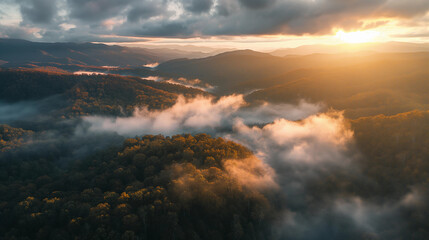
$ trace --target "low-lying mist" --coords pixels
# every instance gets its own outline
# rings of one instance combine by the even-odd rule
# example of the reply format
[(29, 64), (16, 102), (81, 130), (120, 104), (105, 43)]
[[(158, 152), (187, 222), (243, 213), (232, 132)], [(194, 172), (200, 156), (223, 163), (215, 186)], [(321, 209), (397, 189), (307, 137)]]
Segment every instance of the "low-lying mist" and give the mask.
[(5, 123), (15, 120), (26, 118), (34, 115), (38, 113), (39, 105), (38, 103), (34, 102), (29, 102), (7, 103), (1, 103), (0, 101), (0, 122)]
[(52, 117), (51, 113), (57, 109), (62, 107), (66, 105), (66, 101), (62, 97), (57, 95), (54, 95), (43, 99), (30, 101), (8, 102), (0, 102), (0, 124), (6, 124), (20, 122), (20, 123), (25, 122), (29, 123), (38, 121), (42, 119), (51, 119)]
[(133, 116), (112, 118), (96, 116), (84, 117), (84, 122), (89, 132), (115, 132), (124, 136), (131, 136), (149, 134), (162, 134), (171, 135), (175, 134), (205, 132), (238, 142), (252, 150), (256, 157), (245, 161), (226, 161), (224, 166), (228, 173), (244, 186), (251, 189), (276, 192), (281, 195), (284, 217), (275, 224), (277, 230), (276, 235), (279, 239), (361, 239), (365, 237), (369, 239), (388, 239), (400, 233), (404, 228), (400, 214), (404, 209), (419, 207), (415, 199), (421, 194), (419, 190), (412, 190), (406, 195), (396, 200), (370, 200), (352, 193), (333, 190), (333, 194), (321, 197), (310, 186), (340, 173), (363, 182), (370, 181), (361, 172), (358, 163), (362, 157), (355, 144), (352, 130), (342, 112), (331, 110), (325, 111), (324, 104), (301, 101), (298, 105), (284, 104), (278, 105), (266, 103), (258, 106), (252, 106), (245, 102), (242, 95), (232, 95), (217, 99), (202, 97), (191, 99), (179, 98), (173, 107), (160, 111), (150, 111), (145, 108), (135, 110)]
[(164, 82), (177, 85), (199, 89), (208, 92), (212, 92), (214, 91), (216, 87), (204, 82), (197, 78), (193, 79), (188, 79), (183, 77), (175, 78), (168, 78), (157, 76), (145, 76), (147, 77), (143, 77), (143, 79), (148, 80), (159, 82)]
[[(251, 105), (244, 100), (243, 95), (231, 95), (218, 98), (201, 96), (191, 99), (180, 96), (172, 107), (162, 110), (148, 110), (148, 108), (136, 108), (132, 116), (126, 117), (86, 116), (79, 120), (61, 123), (74, 130), (65, 134), (56, 130), (46, 131), (32, 138), (24, 147), (25, 155), (35, 154), (53, 149), (66, 149), (63, 154), (53, 156), (60, 159), (73, 159), (86, 156), (96, 150), (119, 144), (124, 138), (152, 134), (172, 135), (186, 133), (207, 133), (237, 142), (251, 149), (256, 156), (242, 160), (226, 159), (222, 164), (227, 173), (245, 188), (278, 197), (275, 204), (280, 206), (282, 218), (275, 222), (275, 236), (280, 239), (390, 239), (406, 229), (401, 214), (411, 209), (418, 209), (425, 206), (426, 195), (424, 190), (418, 187), (410, 189), (408, 193), (395, 199), (371, 199), (352, 192), (345, 192), (340, 189), (331, 189), (328, 194), (320, 194), (314, 185), (341, 174), (363, 182), (370, 181), (361, 171), (358, 163), (362, 157), (354, 141), (354, 134), (342, 112), (328, 109), (322, 104), (302, 101), (295, 105), (289, 104), (271, 104)], [(17, 103), (0, 105), (0, 119), (4, 121), (30, 116), (38, 111), (37, 105)], [(179, 176), (175, 186), (183, 188), (190, 179)], [(18, 112), (10, 110), (17, 107), (21, 108)], [(18, 155), (10, 154), (11, 159)]]
[(297, 106), (289, 104), (281, 104), (275, 105), (266, 103), (258, 106), (250, 106), (245, 101), (242, 95), (232, 95), (219, 98), (216, 100), (212, 97), (208, 97), (200, 96), (193, 99), (187, 99), (180, 95), (176, 103), (170, 109), (150, 111), (146, 108), (136, 108), (132, 117), (113, 117), (93, 116), (83, 117), (84, 122), (88, 123), (90, 131), (100, 132), (104, 131), (109, 132), (114, 132), (126, 136), (131, 136), (149, 134), (158, 134), (171, 135), (185, 133), (194, 133), (203, 132), (213, 134), (232, 129), (238, 119), (250, 125), (270, 123), (277, 119), (283, 118), (292, 120), (296, 120), (304, 118), (323, 110), (323, 104), (313, 104), (302, 101)]

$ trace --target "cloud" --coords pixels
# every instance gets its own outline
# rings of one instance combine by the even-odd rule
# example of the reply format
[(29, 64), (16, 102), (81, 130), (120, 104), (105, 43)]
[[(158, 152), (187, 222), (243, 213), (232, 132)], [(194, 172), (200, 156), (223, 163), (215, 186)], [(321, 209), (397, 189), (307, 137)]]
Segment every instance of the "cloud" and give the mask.
[[(135, 109), (132, 117), (112, 117), (94, 116), (84, 117), (84, 121), (90, 126), (90, 131), (112, 131), (122, 135), (129, 136), (148, 134), (164, 134), (168, 135), (186, 133), (206, 132), (215, 134), (220, 131), (231, 131), (236, 120), (252, 124), (263, 124), (271, 122), (278, 118), (299, 119), (306, 117), (315, 113), (322, 109), (321, 105), (317, 104), (312, 104), (301, 101), (298, 106), (287, 104), (281, 104), (277, 105), (265, 104), (257, 106), (252, 106), (244, 107), (248, 104), (244, 101), (243, 95), (231, 95), (220, 98), (216, 100), (212, 97), (199, 96), (192, 99), (185, 99), (182, 95), (170, 109), (150, 111), (147, 108)], [(187, 81), (199, 82), (196, 80), (191, 80), (181, 79)], [(157, 78), (151, 76), (151, 79), (158, 80)]]
[[(303, 240), (310, 239), (391, 239), (397, 236), (406, 236), (409, 232), (407, 221), (411, 213), (419, 212), (426, 207), (428, 193), (425, 186), (415, 186), (403, 195), (386, 198), (370, 196), (360, 196), (354, 191), (345, 191), (341, 189), (326, 190), (322, 184), (315, 188), (314, 184), (330, 179), (347, 184), (348, 178), (341, 178), (339, 173), (365, 183), (368, 179), (360, 171), (358, 162), (361, 157), (354, 144), (353, 133), (341, 112), (331, 110), (321, 113), (323, 104), (313, 104), (302, 101), (296, 105), (286, 104), (277, 105), (269, 104), (250, 106), (244, 101), (242, 95), (233, 95), (220, 98), (206, 97), (201, 96), (192, 99), (178, 98), (176, 104), (165, 110), (150, 111), (146, 108), (136, 109), (133, 116), (116, 118), (96, 116), (84, 117), (81, 123), (79, 119), (55, 122), (57, 131), (39, 132), (16, 152), (11, 151), (1, 156), (5, 159), (22, 159), (26, 157), (48, 157), (64, 161), (81, 158), (112, 145), (120, 145), (124, 136), (130, 136), (163, 133), (169, 135), (180, 133), (201, 132), (211, 133), (243, 144), (254, 152), (255, 156), (244, 159), (224, 159), (221, 163), (222, 171), (216, 168), (198, 169), (192, 164), (173, 164), (166, 172), (171, 175), (173, 191), (184, 201), (190, 201), (199, 197), (202, 190), (207, 191), (214, 203), (223, 204), (222, 199), (230, 193), (228, 186), (222, 185), (225, 177), (230, 178), (237, 189), (256, 191), (271, 200), (283, 217), (272, 224), (275, 228), (273, 232), (274, 238)], [(18, 104), (0, 105), (0, 121), (5, 121), (1, 117), (7, 115), (15, 120), (36, 114), (43, 104)], [(336, 188), (335, 184), (328, 183), (330, 188)], [(17, 109), (23, 112), (12, 112)]]
[[(136, 109), (132, 117), (116, 117), (90, 116), (82, 118), (90, 131), (99, 132), (115, 132), (121, 135), (130, 136), (149, 134), (162, 134), (171, 135), (183, 133), (193, 133), (204, 132), (227, 138), (238, 142), (250, 148), (261, 159), (274, 169), (278, 175), (279, 184), (288, 192), (298, 192), (305, 195), (305, 182), (329, 174), (332, 169), (340, 168), (348, 169), (356, 155), (351, 147), (353, 140), (353, 132), (349, 129), (341, 112), (331, 112), (318, 114), (322, 108), (320, 104), (312, 104), (302, 101), (298, 105), (282, 104), (278, 105), (266, 104), (255, 106), (248, 106), (241, 95), (232, 95), (217, 99), (200, 96), (193, 99), (185, 99), (182, 95), (170, 109), (150, 111), (146, 108)], [(239, 174), (243, 166), (226, 164), (226, 166), (236, 166), (235, 170), (230, 172)], [(248, 164), (252, 165), (255, 161), (249, 160)]]
[(297, 211), (290, 211), (285, 214), (285, 218), (278, 225), (279, 233), (278, 231), (279, 238), (295, 240), (328, 239), (394, 239), (399, 236), (406, 229), (406, 225), (402, 220), (400, 214), (400, 210), (395, 203), (376, 203), (365, 200), (359, 197), (340, 197), (333, 199), (329, 199), (329, 201), (319, 200), (323, 203)]
[(104, 20), (110, 18), (116, 17), (122, 14), (125, 9), (134, 1), (130, 0), (124, 0), (120, 1), (112, 0), (67, 0), (67, 6), (70, 13), (68, 16), (72, 19), (76, 19), (81, 21), (90, 22), (94, 22)]
[(213, 0), (183, 0), (182, 3), (185, 9), (190, 12), (195, 13), (201, 13), (208, 12), (211, 8), (213, 4)]
[(58, 130), (54, 130), (38, 131), (29, 138), (24, 141), (20, 147), (0, 154), (0, 160), (15, 161), (18, 159), (21, 161), (39, 159), (49, 159), (59, 164), (66, 163), (72, 160), (82, 159), (97, 152), (113, 146), (118, 146), (124, 141), (124, 137), (118, 135), (113, 133), (97, 133), (79, 130), (80, 131), (69, 132), (69, 130), (74, 130), (79, 124), (79, 122), (71, 121), (65, 121), (55, 122), (51, 121), (50, 124), (55, 126)]
[(216, 10), (216, 12), (219, 16), (226, 17), (233, 13), (234, 11), (238, 11), (239, 9), (239, 3), (235, 1), (225, 0), (218, 0), (215, 8)]
[(417, 0), (413, 1), (413, 4), (409, 4), (407, 1), (399, 0), (388, 0), (385, 4), (383, 11), (387, 12), (386, 13), (394, 16), (397, 15), (404, 17), (411, 17), (424, 15), (428, 11), (429, 5), (428, 1), (424, 0)]
[(272, 123), (267, 124), (263, 126), (250, 126), (244, 123), (242, 119), (236, 119), (232, 133), (225, 135), (226, 138), (237, 142), (251, 149), (257, 156), (275, 170), (277, 177), (276, 181), (283, 193), (287, 196), (292, 196), (285, 205), (298, 206), (305, 204), (308, 194), (307, 190), (308, 184), (323, 178), (337, 171), (344, 171), (351, 175), (359, 175), (358, 168), (353, 167), (355, 161), (359, 155), (353, 147), (353, 132), (349, 129), (341, 112), (330, 112), (311, 115), (301, 121), (295, 121), (279, 118)]
[(52, 22), (57, 15), (58, 10), (57, 8), (56, 1), (48, 0), (33, 0), (29, 1), (25, 0), (20, 1), (20, 9), (23, 20), (23, 23), (30, 25), (33, 24), (48, 24)]
[[(207, 97), (200, 97), (185, 100), (182, 96), (172, 108), (152, 112), (145, 109), (137, 109), (134, 116), (126, 118), (85, 117), (86, 130), (99, 134), (111, 131), (128, 136), (163, 133), (168, 134), (205, 132), (240, 143), (254, 152), (255, 156), (244, 159), (224, 159), (221, 165), (225, 171), (215, 172), (215, 169), (198, 169), (190, 164), (178, 164), (171, 166), (170, 172), (174, 181), (172, 185), (181, 200), (189, 201), (199, 197), (198, 192), (203, 190), (209, 192), (214, 203), (221, 203), (225, 188), (211, 176), (228, 177), (241, 188), (257, 192), (272, 200), (282, 218), (272, 221), (274, 239), (308, 240), (313, 239), (391, 239), (397, 236), (408, 236), (410, 232), (410, 214), (426, 209), (427, 195), (427, 188), (420, 186), (411, 187), (405, 194), (388, 197), (360, 195), (367, 188), (371, 189), (374, 180), (367, 178), (360, 168), (359, 161), (363, 158), (354, 142), (354, 134), (342, 112), (331, 110), (322, 113), (323, 104), (312, 104), (302, 101), (296, 105), (277, 105), (267, 104), (256, 106), (246, 105), (242, 95), (233, 95), (218, 99)], [(340, 185), (351, 185), (345, 188)]]
[(341, 112), (330, 112), (317, 115), (313, 115), (301, 121), (293, 121), (282, 118), (280, 118), (271, 123), (261, 127), (256, 126), (250, 127), (244, 124), (242, 120), (237, 120), (234, 126), (234, 130), (235, 134), (230, 136), (264, 155), (270, 155), (265, 157), (269, 159), (275, 159), (281, 161), (295, 163), (301, 165), (316, 165), (329, 163), (336, 164), (343, 164), (347, 159), (343, 153), (347, 148), (347, 143), (351, 141), (353, 137), (353, 132), (345, 126), (344, 118)]
[[(407, 238), (413, 234), (414, 230), (411, 229), (413, 224), (420, 224), (425, 220), (415, 218), (420, 213), (427, 211), (427, 187), (412, 187), (408, 193), (403, 196), (398, 198), (370, 199), (357, 196), (333, 195), (326, 199), (318, 199), (316, 204), (306, 202), (307, 206), (303, 208), (285, 211), (285, 216), (283, 220), (278, 223), (279, 234), (280, 238), (296, 240), (319, 239), (386, 239)], [(309, 198), (313, 197), (311, 193), (307, 193)]]
[(7, 38), (26, 39), (35, 39), (35, 35), (34, 34), (37, 30), (38, 29), (34, 29), (25, 27), (21, 27), (6, 25), (1, 25), (0, 23), (0, 37), (3, 38)]
[(273, 188), (277, 188), (278, 186), (275, 179), (276, 177), (275, 171), (268, 165), (259, 159), (255, 157), (249, 157), (249, 158), (237, 160), (231, 159), (224, 160), (223, 166), (227, 173), (234, 179), (242, 185), (251, 188), (260, 189)]
[(275, 3), (276, 0), (239, 0), (242, 5), (249, 8), (254, 9), (266, 8), (267, 7)]
[(180, 78), (174, 79), (160, 79), (160, 81), (162, 81), (167, 82), (172, 84), (176, 84), (188, 87), (196, 88), (204, 91), (211, 92), (216, 88), (207, 83), (203, 83), (200, 79), (188, 79), (181, 77)]
[(242, 120), (246, 124), (260, 124), (273, 122), (274, 120), (282, 118), (290, 120), (299, 120), (305, 117), (309, 116), (318, 112), (325, 108), (323, 104), (319, 103), (316, 104), (307, 102), (301, 99), (297, 105), (293, 104), (271, 104), (266, 102), (256, 107), (252, 107), (246, 108), (241, 109), (238, 115)]
[(24, 121), (31, 118), (31, 121), (35, 122), (41, 118), (45, 119), (49, 119), (48, 115), (59, 105), (64, 104), (64, 100), (60, 97), (56, 96), (52, 96), (39, 100), (30, 101), (8, 102), (0, 102), (0, 123), (10, 123), (18, 121)]
[[(126, 0), (122, 1), (108, 0), (67, 0), (63, 1), (41, 0), (32, 1), (22, 0), (8, 1), (8, 3), (20, 6), (23, 21), (21, 25), (29, 27), (42, 27), (41, 32), (43, 39), (52, 40), (70, 41), (82, 36), (86, 39), (94, 38), (98, 41), (104, 36), (112, 35), (149, 37), (154, 36), (169, 36), (184, 37), (226, 35), (289, 34), (297, 35), (310, 34), (315, 35), (328, 34), (338, 27), (347, 30), (365, 29), (369, 27), (366, 20), (386, 19), (387, 18), (402, 21), (413, 20), (426, 14), (429, 9), (429, 2), (424, 0), (418, 0), (410, 4), (402, 0), (389, 0), (373, 1), (369, 0), (355, 1), (321, 0), (317, 1), (305, 0), (170, 0)], [(76, 25), (77, 31), (70, 31), (62, 29), (58, 26), (65, 23)], [(106, 26), (102, 22), (113, 19), (118, 24)], [(388, 24), (389, 21), (379, 21), (379, 24)]]
[(194, 99), (186, 99), (180, 95), (175, 105), (165, 110), (150, 111), (146, 108), (136, 109), (132, 117), (120, 117), (116, 118), (96, 117), (84, 117), (84, 121), (90, 124), (90, 130), (95, 131), (113, 131), (123, 135), (131, 136), (147, 134), (165, 134), (169, 135), (188, 132), (211, 131), (218, 127), (221, 127), (224, 122), (245, 103), (241, 95), (232, 95), (230, 96), (222, 97), (215, 102), (213, 98), (200, 96)]
[(12, 121), (21, 119), (36, 115), (38, 112), (39, 105), (36, 103), (31, 102), (27, 103), (0, 103), (0, 122), (5, 123)]
[(401, 205), (409, 207), (419, 207), (423, 205), (424, 205), (425, 199), (424, 193), (423, 195), (424, 189), (422, 192), (422, 189), (417, 187), (412, 187), (410, 192), (405, 195), (400, 202)]
[(194, 30), (190, 24), (184, 20), (176, 20), (170, 21), (162, 20), (160, 21), (157, 20), (153, 21), (147, 21), (153, 23), (135, 26), (125, 26), (125, 28), (119, 29), (117, 33), (127, 36), (142, 36), (155, 37), (159, 36), (166, 37), (171, 37), (176, 36), (185, 37), (193, 35)]
[(141, 1), (138, 5), (134, 6), (128, 11), (127, 18), (129, 22), (136, 22), (141, 20), (145, 20), (155, 16), (158, 16), (162, 14), (166, 14), (167, 12), (163, 5), (159, 4), (160, 1)]

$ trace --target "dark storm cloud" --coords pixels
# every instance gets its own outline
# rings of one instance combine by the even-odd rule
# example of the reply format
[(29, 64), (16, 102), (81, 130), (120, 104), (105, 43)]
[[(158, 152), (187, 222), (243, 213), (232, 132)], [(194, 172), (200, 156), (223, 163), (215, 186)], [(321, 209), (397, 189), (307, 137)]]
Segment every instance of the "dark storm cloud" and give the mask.
[(244, 6), (249, 8), (254, 9), (264, 8), (273, 4), (276, 0), (239, 0)]
[(155, 36), (153, 37), (160, 36), (166, 37), (179, 36), (186, 37), (193, 34), (192, 28), (190, 28), (188, 23), (180, 21), (176, 21), (172, 22), (165, 21), (163, 22), (154, 22), (153, 25), (146, 25), (142, 27), (138, 27), (129, 29), (125, 29), (125, 31), (119, 30), (121, 35), (127, 35), (131, 36), (135, 35), (142, 36)]
[(24, 0), (19, 0), (18, 3), (20, 3), (20, 9), (23, 19), (23, 23), (28, 24), (47, 24), (52, 22), (57, 14), (57, 10), (56, 1), (48, 0), (30, 0), (32, 1)]
[[(428, 12), (429, 8), (429, 1), (423, 0), (416, 0), (411, 4), (404, 0), (257, 0), (124, 0), (120, 1), (112, 0), (15, 0), (15, 4), (19, 4), (23, 18), (22, 27), (29, 27), (33, 26), (41, 28), (40, 35), (63, 41), (65, 36), (69, 38), (86, 35), (85, 39), (90, 39), (94, 36), (119, 35), (130, 36), (176, 36), (181, 37), (227, 35), (292, 34), (298, 35), (309, 34), (318, 35), (331, 33), (334, 28), (340, 28), (346, 30), (366, 29), (388, 23), (380, 21), (377, 25), (368, 25), (362, 20), (383, 17), (407, 19), (412, 23), (417, 24), (414, 20)], [(75, 24), (78, 31), (65, 33), (68, 29), (60, 31), (51, 31), (64, 23)]]
[(151, 17), (157, 16), (162, 14), (166, 11), (165, 10), (159, 2), (149, 1), (142, 1), (140, 4), (130, 9), (128, 13), (127, 18), (129, 22), (134, 22), (147, 19)]
[(67, 5), (70, 11), (70, 17), (74, 19), (82, 20), (83, 21), (94, 22), (111, 18), (116, 17), (123, 14), (123, 10), (131, 5), (132, 6), (133, 0), (123, 0), (119, 1), (115, 0), (67, 0)]
[(239, 7), (239, 3), (235, 2), (236, 1), (222, 0), (218, 0), (216, 7), (216, 13), (220, 16), (226, 17), (233, 13), (233, 12), (238, 11)]
[[(59, 29), (54, 29), (43, 32), (42, 35), (44, 41), (51, 42), (62, 41), (82, 43), (89, 42), (144, 42), (144, 39), (134, 39), (126, 37), (106, 36), (102, 36), (95, 34), (86, 32), (82, 32), (81, 29), (71, 29), (66, 31)], [(88, 30), (89, 32), (89, 27)]]
[(7, 38), (26, 39), (32, 39), (35, 37), (29, 31), (24, 28), (12, 26), (8, 26), (2, 25), (0, 23), (0, 37), (3, 38)]
[(193, 13), (201, 13), (206, 12), (210, 10), (213, 4), (213, 0), (183, 0), (183, 5), (186, 10)]

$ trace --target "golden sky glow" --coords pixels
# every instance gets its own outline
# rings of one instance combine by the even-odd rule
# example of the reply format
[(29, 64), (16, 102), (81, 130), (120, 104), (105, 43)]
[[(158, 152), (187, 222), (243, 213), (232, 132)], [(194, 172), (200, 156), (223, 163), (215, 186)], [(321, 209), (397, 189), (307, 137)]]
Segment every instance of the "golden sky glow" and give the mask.
[(402, 42), (429, 43), (429, 2), (422, 0), (409, 3), (404, 0), (396, 0), (367, 2), (353, 1), (335, 2), (338, 0), (316, 1), (307, 1), (259, 0), (267, 4), (252, 5), (256, 1), (240, 0), (207, 0), (210, 4), (200, 9), (190, 5), (188, 0), (170, 0), (166, 7), (156, 1), (142, 0), (137, 2), (148, 4), (142, 7), (133, 3), (122, 4), (112, 0), (88, 0), (84, 2), (73, 0), (60, 1), (52, 0), (43, 0), (44, 5), (13, 0), (0, 2), (0, 38), (17, 38), (35, 41), (54, 42), (98, 42), (128, 46), (143, 46), (155, 47), (173, 45), (194, 45), (198, 46), (262, 50), (267, 51), (279, 48), (291, 48), (303, 45), (380, 42), (397, 41)]
[[(284, 34), (262, 35), (236, 36), (218, 36), (196, 37), (181, 38), (173, 37), (166, 38), (154, 37), (130, 37), (134, 41), (127, 42), (115, 41), (105, 44), (115, 44), (133, 47), (159, 47), (173, 45), (191, 45), (207, 47), (220, 48), (252, 49), (260, 51), (271, 51), (280, 48), (293, 48), (305, 45), (324, 45), (347, 44), (355, 45), (360, 43), (381, 42), (393, 42), (429, 43), (429, 24), (425, 26), (424, 22), (429, 22), (429, 13), (420, 18), (421, 23), (414, 26), (404, 21), (392, 18), (385, 18), (369, 20), (365, 21), (364, 26), (368, 27), (383, 22), (380, 26), (367, 29), (357, 29), (349, 31), (342, 29), (333, 29), (331, 34), (315, 35), (306, 34), (297, 36)], [(120, 38), (125, 36), (114, 36), (110, 35), (105, 37)]]
[(348, 43), (363, 43), (370, 42), (376, 39), (376, 37), (380, 35), (380, 33), (376, 31), (372, 31), (368, 30), (370, 31), (363, 31), (349, 32), (339, 31), (336, 33), (336, 37), (340, 39), (342, 41)]
[[(396, 27), (393, 25), (388, 25), (369, 30), (360, 30), (348, 32), (341, 29), (330, 35), (305, 35), (301, 36), (285, 35), (271, 35), (249, 36), (220, 36), (185, 38), (152, 38), (132, 37), (133, 41), (127, 42), (102, 42), (111, 45), (119, 45), (131, 47), (150, 47), (154, 48), (163, 47), (167, 47), (171, 45), (191, 45), (204, 47), (221, 48), (252, 49), (260, 51), (270, 51), (281, 48), (293, 48), (305, 45), (329, 45), (344, 44), (357, 45), (361, 43), (382, 42), (387, 42), (394, 41), (403, 42), (424, 43), (429, 42), (428, 38), (424, 36), (411, 38), (399, 37), (395, 37), (398, 35), (406, 35), (411, 33), (412, 29), (408, 29), (401, 27)], [(112, 38), (121, 38), (118, 36), (108, 36)]]

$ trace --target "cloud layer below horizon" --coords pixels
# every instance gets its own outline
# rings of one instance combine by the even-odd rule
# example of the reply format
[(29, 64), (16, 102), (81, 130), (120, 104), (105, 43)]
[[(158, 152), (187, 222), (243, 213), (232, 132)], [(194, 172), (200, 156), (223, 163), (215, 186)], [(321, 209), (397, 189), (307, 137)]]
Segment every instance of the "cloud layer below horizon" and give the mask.
[[(361, 171), (358, 162), (361, 156), (354, 143), (354, 134), (341, 112), (331, 110), (324, 113), (321, 105), (302, 102), (297, 105), (279, 105), (269, 104), (258, 106), (247, 106), (241, 95), (233, 95), (215, 99), (206, 96), (192, 99), (179, 98), (175, 105), (168, 109), (153, 111), (145, 109), (136, 109), (132, 117), (84, 117), (87, 126), (79, 131), (114, 132), (126, 136), (163, 133), (169, 135), (184, 133), (208, 133), (240, 143), (253, 151), (256, 155), (245, 160), (225, 159), (224, 166), (227, 173), (244, 187), (264, 193), (274, 193), (284, 197), (281, 203), (283, 218), (273, 223), (277, 230), (278, 239), (294, 239), (298, 240), (317, 239), (359, 239), (363, 236), (373, 236), (377, 239), (390, 239), (406, 228), (402, 223), (401, 211), (418, 208), (422, 197), (422, 191), (416, 188), (397, 199), (375, 202), (358, 195), (338, 192), (334, 192), (321, 199), (313, 198), (318, 195), (309, 186), (341, 173), (361, 181), (369, 180)], [(187, 175), (181, 164), (175, 168), (179, 177), (174, 184), (181, 190), (187, 188), (194, 178)], [(402, 227), (392, 230), (387, 222), (391, 222)], [(331, 231), (333, 227), (344, 226), (344, 228)]]

